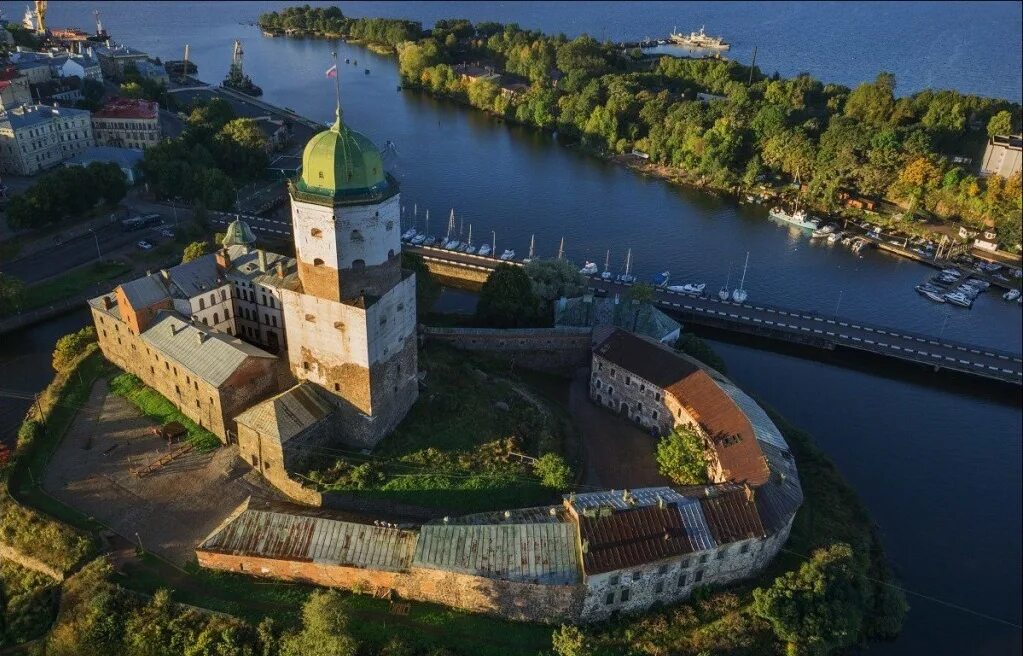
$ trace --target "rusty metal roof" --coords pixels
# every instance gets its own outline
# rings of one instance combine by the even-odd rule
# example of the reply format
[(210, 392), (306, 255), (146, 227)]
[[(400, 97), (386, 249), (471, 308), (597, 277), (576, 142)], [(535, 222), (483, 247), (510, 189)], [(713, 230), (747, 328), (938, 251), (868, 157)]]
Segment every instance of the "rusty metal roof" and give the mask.
[(630, 508), (657, 505), (662, 502), (667, 503), (685, 501), (685, 497), (668, 486), (640, 488), (632, 490), (611, 490), (587, 493), (566, 495), (563, 497), (577, 514), (591, 508), (609, 507), (618, 510), (625, 510)]
[(271, 504), (262, 506), (246, 503), (200, 544), (197, 550), (210, 552), (252, 556), (283, 560), (311, 562), (392, 571), (406, 570), (410, 567), (415, 550), (417, 533), (413, 531), (329, 518), (329, 514), (315, 509), (307, 514), (301, 507), (289, 505), (284, 513)]
[(753, 538), (765, 537), (766, 533), (751, 494), (749, 496), (746, 489), (739, 487), (700, 499), (701, 507), (712, 535), (719, 546), (732, 542)]
[(595, 517), (584, 515), (578, 517), (580, 536), (583, 547), (583, 564), (586, 575), (590, 575), (623, 569), (693, 552), (697, 550), (689, 536), (682, 513), (676, 505), (637, 507), (622, 511), (614, 511)]
[(579, 572), (575, 528), (571, 523), (545, 522), (536, 523), (478, 524), (457, 524), (431, 523), (422, 527), (413, 563), (417, 567), (458, 572), (482, 577), (537, 584), (562, 585), (578, 582)]
[(624, 330), (616, 329), (593, 349), (598, 355), (661, 388), (665, 389), (674, 383), (700, 370), (697, 366), (682, 358), (669, 348)]
[(307, 381), (303, 381), (283, 392), (250, 407), (235, 418), (236, 422), (250, 428), (266, 438), (275, 440), (282, 444), (324, 419), (335, 410), (334, 402), (330, 394), (315, 384)]

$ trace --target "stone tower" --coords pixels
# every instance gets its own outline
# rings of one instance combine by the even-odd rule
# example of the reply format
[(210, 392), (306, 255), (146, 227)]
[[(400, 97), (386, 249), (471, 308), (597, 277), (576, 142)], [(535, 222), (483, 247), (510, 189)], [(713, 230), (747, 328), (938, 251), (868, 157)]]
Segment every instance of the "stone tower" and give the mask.
[(343, 123), (340, 108), (334, 126), (312, 138), (304, 150), (302, 174), (289, 185), (299, 283), (295, 289), (282, 291), (290, 367), (297, 379), (314, 382), (338, 397), (342, 409), (338, 429), (343, 440), (370, 447), (396, 426), (417, 397), (415, 275), (400, 268), (400, 196), (397, 182), (384, 171), (379, 151), (369, 139)]

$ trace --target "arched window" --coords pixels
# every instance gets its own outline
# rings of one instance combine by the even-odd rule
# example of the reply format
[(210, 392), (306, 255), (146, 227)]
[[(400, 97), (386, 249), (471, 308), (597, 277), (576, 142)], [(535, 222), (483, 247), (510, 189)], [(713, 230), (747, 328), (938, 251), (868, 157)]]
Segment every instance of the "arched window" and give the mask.
[(395, 254), (393, 249), (389, 249), (388, 254), (388, 259), (389, 259), (393, 258)]
[(350, 238), (352, 242), (363, 242), (363, 236), (359, 230), (353, 230)]
[(322, 237), (322, 232), (320, 229), (316, 228), (312, 228), (311, 231), (311, 236), (319, 238)]
[(216, 305), (217, 301), (216, 302), (216, 297), (214, 293), (211, 293), (210, 298), (210, 302), (211, 306)]
[(219, 313), (217, 313), (215, 312), (213, 316), (213, 321), (214, 325), (218, 324), (219, 322)]
[(205, 307), (205, 299), (200, 297), (199, 300), (199, 309), (204, 311)]
[(359, 270), (364, 269), (366, 265), (364, 260), (360, 259), (357, 259), (352, 262), (352, 270)]
[(324, 265), (324, 261), (320, 258), (315, 258), (313, 262), (314, 266), (319, 267)]

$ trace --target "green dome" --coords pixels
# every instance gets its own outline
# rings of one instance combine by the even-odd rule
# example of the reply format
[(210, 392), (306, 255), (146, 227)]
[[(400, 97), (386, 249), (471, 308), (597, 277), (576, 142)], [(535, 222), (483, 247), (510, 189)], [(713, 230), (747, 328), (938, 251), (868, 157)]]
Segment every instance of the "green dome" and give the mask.
[(302, 174), (294, 185), (300, 193), (334, 199), (355, 198), (382, 195), (390, 185), (378, 149), (367, 137), (347, 127), (341, 119), (339, 111), (338, 117), (331, 128), (314, 136), (305, 147), (302, 160)]
[(229, 224), (223, 240), (222, 245), (226, 247), (231, 246), (239, 246), (249, 247), (256, 242), (256, 238), (250, 227), (244, 222), (239, 219), (237, 219)]

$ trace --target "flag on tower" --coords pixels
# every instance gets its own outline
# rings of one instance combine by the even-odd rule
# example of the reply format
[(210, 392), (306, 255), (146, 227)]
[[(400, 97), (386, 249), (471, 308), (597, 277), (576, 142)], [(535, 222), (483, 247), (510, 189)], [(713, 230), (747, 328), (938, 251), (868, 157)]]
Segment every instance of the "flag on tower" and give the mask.
[(336, 64), (326, 70), (326, 78), (337, 78), (337, 66)]

